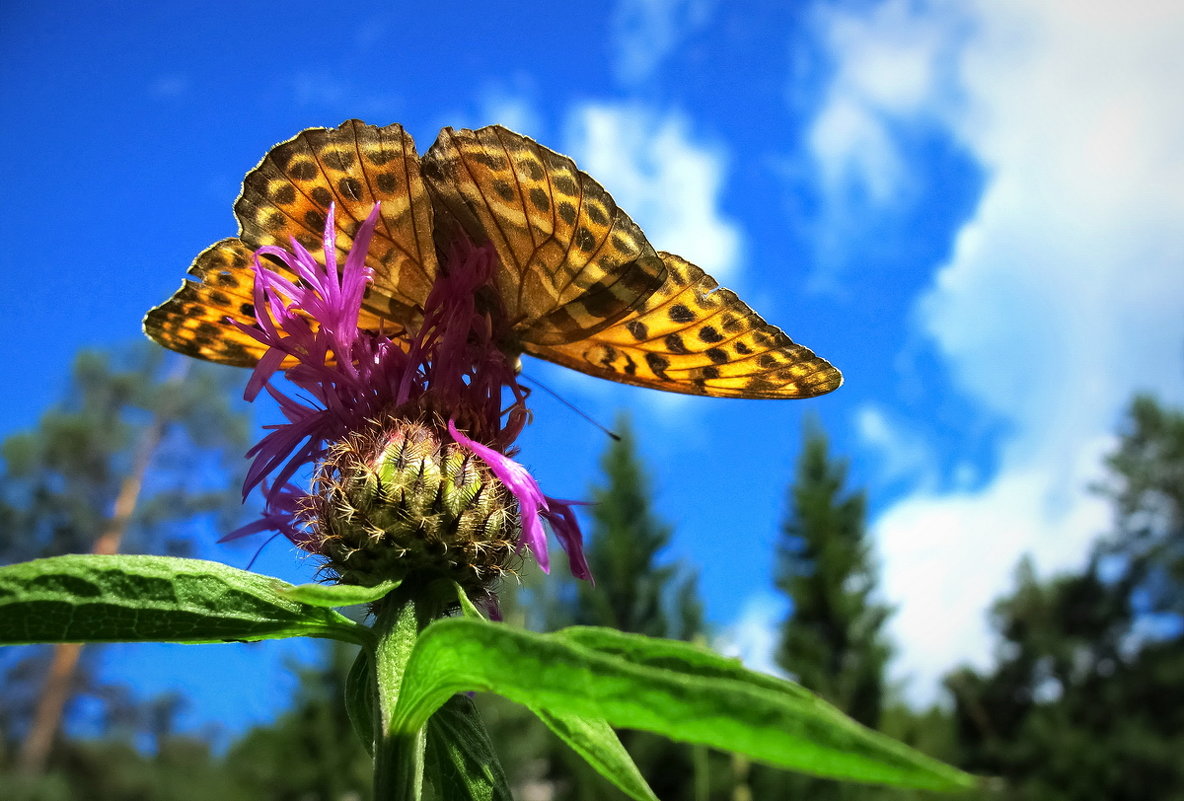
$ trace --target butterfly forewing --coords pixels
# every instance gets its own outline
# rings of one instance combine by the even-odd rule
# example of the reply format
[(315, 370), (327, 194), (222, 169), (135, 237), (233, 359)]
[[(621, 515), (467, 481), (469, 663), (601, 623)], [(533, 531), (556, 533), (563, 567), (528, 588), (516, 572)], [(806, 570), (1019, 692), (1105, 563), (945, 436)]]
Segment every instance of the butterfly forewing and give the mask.
[(611, 380), (685, 394), (755, 398), (801, 398), (824, 394), (840, 386), (842, 379), (838, 370), (808, 349), (795, 343), (777, 327), (768, 324), (729, 290), (719, 288), (717, 282), (698, 267), (672, 254), (660, 253), (667, 267), (666, 283), (625, 319), (579, 342), (540, 347), (528, 344), (525, 351), (574, 369)]
[(274, 147), (246, 177), (242, 193), (235, 205), (244, 241), (253, 246), (273, 245), (288, 248), (293, 237), (320, 259), (325, 219), (331, 202), (336, 210), (338, 260), (345, 259), (358, 226), (370, 213), (376, 202), (381, 202), (381, 217), (366, 260), (375, 273), (365, 304), (368, 310), (404, 326), (415, 323), (439, 268), (432, 236), (432, 207), (420, 174), (419, 161), (412, 138), (398, 124), (379, 128), (351, 119), (335, 129), (310, 129)]
[(424, 158), (424, 175), (437, 202), (461, 224), (472, 239), (492, 244), (501, 260), (494, 284), (506, 313), (522, 343), (546, 344), (578, 341), (622, 318), (660, 286), (666, 269), (641, 232), (597, 182), (578, 170), (570, 159), (497, 125), (473, 131), (445, 128)]

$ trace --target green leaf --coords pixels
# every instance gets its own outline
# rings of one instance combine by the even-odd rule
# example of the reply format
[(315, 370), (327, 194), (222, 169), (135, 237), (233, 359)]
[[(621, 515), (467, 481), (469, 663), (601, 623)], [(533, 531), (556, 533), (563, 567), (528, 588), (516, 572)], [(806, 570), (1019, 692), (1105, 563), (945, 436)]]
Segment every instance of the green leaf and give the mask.
[(735, 662), (692, 645), (600, 630), (572, 629), (547, 636), (474, 620), (451, 619), (435, 622), (422, 633), (407, 666), (392, 724), (397, 731), (415, 731), (452, 694), (466, 690), (490, 691), (522, 704), (555, 714), (603, 720), (613, 726), (654, 732), (678, 740), (737, 752), (773, 765), (832, 778), (934, 790), (964, 790), (977, 786), (977, 779), (857, 724), (820, 699), (788, 683), (744, 670)]
[(186, 643), (245, 641), (301, 636), (333, 638), (360, 644), (369, 643), (370, 631), (336, 612), (292, 601), (283, 591), (291, 585), (278, 579), (203, 560), (133, 555), (66, 555), (0, 567), (0, 644), (55, 642), (164, 641)]
[[(816, 703), (819, 699), (816, 695), (800, 685), (771, 675), (748, 670), (739, 659), (725, 657), (713, 651), (684, 642), (653, 638), (647, 638), (645, 648), (639, 651), (636, 647), (637, 635), (601, 627), (570, 627), (554, 633), (554, 637), (591, 649), (605, 655), (613, 655), (656, 668), (668, 668), (680, 672), (689, 672), (704, 678), (713, 677), (752, 683), (776, 692), (785, 692)], [(846, 719), (838, 710), (831, 710)]]
[(347, 675), (345, 685), (345, 699), (346, 709), (352, 728), (370, 755), (373, 756), (376, 725), (378, 719), (376, 690), (373, 671), (373, 657), (368, 648), (362, 647), (359, 652)]
[(334, 584), (321, 584), (313, 583), (287, 586), (283, 593), (292, 600), (309, 605), (328, 608), (349, 606), (370, 603), (380, 600), (399, 586), (401, 582), (390, 580), (371, 587), (356, 585)]
[(438, 798), (450, 801), (513, 801), (503, 770), (495, 754), (487, 731), (471, 699), (463, 695), (454, 695), (430, 717), (427, 731), (426, 772), (436, 789)]
[(532, 707), (533, 712), (558, 736), (600, 773), (628, 796), (639, 801), (659, 801), (610, 725), (604, 720), (557, 714)]

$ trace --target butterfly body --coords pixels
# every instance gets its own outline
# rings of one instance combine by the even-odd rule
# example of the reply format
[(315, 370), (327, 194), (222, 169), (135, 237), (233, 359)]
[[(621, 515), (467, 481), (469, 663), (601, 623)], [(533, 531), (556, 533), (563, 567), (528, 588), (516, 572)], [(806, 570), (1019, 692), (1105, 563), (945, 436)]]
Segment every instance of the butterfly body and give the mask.
[(766, 322), (699, 268), (675, 255), (654, 250), (640, 229), (594, 179), (579, 170), (571, 159), (499, 126), (456, 131), (446, 127), (422, 158), (401, 125), (376, 127), (351, 119), (335, 129), (310, 129), (273, 148), (247, 176), (235, 207), (240, 235), (216, 243), (198, 255), (181, 290), (145, 316), (145, 332), (166, 347), (207, 360), (249, 367), (263, 355), (263, 347), (238, 327), (255, 325), (252, 256), (265, 245), (288, 247), (291, 239), (319, 254), (329, 205), (337, 208), (337, 250), (348, 252), (358, 226), (378, 202), (381, 216), (366, 258), (373, 274), (358, 325), (394, 336), (418, 328), (427, 296), (459, 237), (494, 250), (499, 258), (488, 288), (489, 306), (502, 316), (504, 349), (514, 357), (523, 352), (609, 380), (687, 394), (760, 398), (812, 397), (836, 389), (843, 379), (835, 368)]

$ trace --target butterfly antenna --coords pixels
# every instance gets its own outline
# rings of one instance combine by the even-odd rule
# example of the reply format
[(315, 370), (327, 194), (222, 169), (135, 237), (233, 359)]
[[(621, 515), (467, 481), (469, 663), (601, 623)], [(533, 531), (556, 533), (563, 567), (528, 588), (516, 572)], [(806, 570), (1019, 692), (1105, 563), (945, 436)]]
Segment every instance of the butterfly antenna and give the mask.
[(245, 569), (249, 571), (262, 553), (265, 547), (267, 546), (275, 539), (279, 536), (281, 532), (277, 532), (259, 545), (254, 554), (247, 565)]
[(536, 379), (522, 374), (520, 378), (542, 390), (588, 422), (600, 430), (615, 441), (620, 441), (621, 437), (597, 421), (585, 412), (544, 384)]

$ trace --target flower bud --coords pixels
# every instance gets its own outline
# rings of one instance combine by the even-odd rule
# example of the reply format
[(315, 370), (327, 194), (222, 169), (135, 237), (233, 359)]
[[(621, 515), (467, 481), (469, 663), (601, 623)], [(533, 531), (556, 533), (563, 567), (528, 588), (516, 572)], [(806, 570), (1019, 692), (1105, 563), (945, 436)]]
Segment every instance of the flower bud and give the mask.
[(473, 597), (486, 594), (496, 580), (509, 571), (521, 535), (518, 502), (481, 459), (452, 440), (443, 428), (403, 419), (387, 418), (382, 424), (352, 432), (331, 448), (320, 466), (306, 516), (319, 543), (319, 549), (343, 583), (371, 585), (389, 579), (427, 583), (442, 578), (457, 582)]

